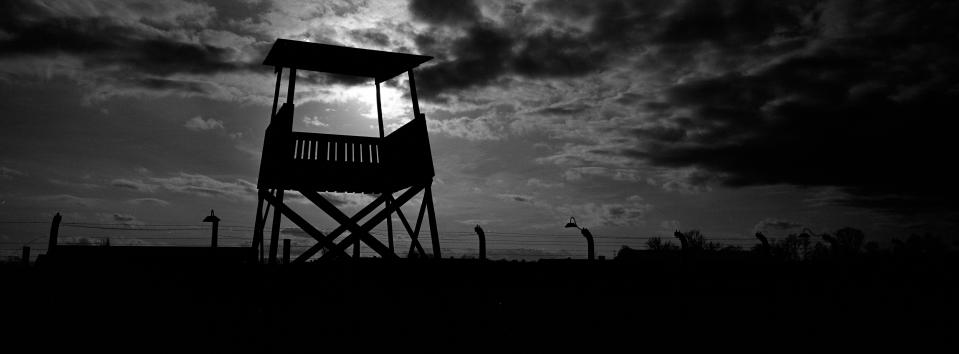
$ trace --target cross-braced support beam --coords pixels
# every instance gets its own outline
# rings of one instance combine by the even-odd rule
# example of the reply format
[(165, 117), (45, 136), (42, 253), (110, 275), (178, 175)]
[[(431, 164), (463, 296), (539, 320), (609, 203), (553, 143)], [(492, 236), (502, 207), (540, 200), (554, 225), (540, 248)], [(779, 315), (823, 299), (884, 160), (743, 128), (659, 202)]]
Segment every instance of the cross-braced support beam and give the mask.
[[(380, 256), (387, 259), (398, 258), (393, 250), (371, 234), (371, 230), (387, 219), (394, 213), (398, 215), (411, 239), (411, 252), (414, 248), (422, 256), (426, 256), (418, 237), (426, 214), (430, 222), (434, 257), (440, 257), (438, 234), (435, 224), (435, 214), (433, 210), (429, 184), (418, 184), (407, 189), (397, 198), (391, 193), (384, 193), (351, 217), (347, 215), (316, 191), (303, 190), (298, 191), (340, 225), (326, 236), (301, 216), (284, 204), (280, 192), (272, 190), (260, 190), (254, 236), (254, 247), (262, 247), (264, 229), (270, 205), (274, 210), (274, 226), (271, 237), (271, 251), (276, 245), (274, 239), (278, 239), (278, 229), (275, 222), (280, 215), (284, 216), (316, 240), (316, 244), (299, 255), (293, 262), (302, 263), (312, 258), (321, 250), (327, 250), (318, 260), (323, 261), (338, 258), (349, 258), (345, 250), (359, 241), (371, 248)], [(423, 198), (415, 226), (411, 226), (400, 208), (423, 190)], [(348, 236), (336, 243), (336, 238), (347, 232)], [(263, 209), (263, 202), (266, 202), (266, 213), (261, 213)], [(360, 221), (370, 215), (374, 215), (361, 224)], [(379, 211), (373, 214), (380, 206), (384, 206)]]

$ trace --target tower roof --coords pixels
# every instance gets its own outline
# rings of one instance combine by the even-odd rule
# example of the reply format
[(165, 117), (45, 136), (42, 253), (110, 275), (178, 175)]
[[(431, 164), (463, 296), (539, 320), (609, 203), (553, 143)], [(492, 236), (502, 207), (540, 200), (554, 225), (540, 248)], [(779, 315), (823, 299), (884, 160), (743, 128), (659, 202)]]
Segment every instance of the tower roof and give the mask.
[(374, 78), (377, 83), (388, 80), (425, 62), (433, 57), (420, 55), (364, 49), (284, 39), (277, 39), (264, 61), (263, 65), (282, 67), (321, 72)]

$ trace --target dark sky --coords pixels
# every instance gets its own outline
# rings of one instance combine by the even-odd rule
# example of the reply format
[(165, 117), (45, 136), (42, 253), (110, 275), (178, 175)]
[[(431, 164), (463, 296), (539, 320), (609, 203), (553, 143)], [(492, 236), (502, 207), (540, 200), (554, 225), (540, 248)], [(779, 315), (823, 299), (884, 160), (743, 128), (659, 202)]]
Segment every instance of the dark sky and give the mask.
[[(561, 227), (570, 215), (597, 234), (598, 252), (609, 256), (622, 244), (642, 246), (642, 237), (671, 235), (674, 229), (700, 229), (708, 237), (749, 239), (757, 229), (778, 238), (806, 227), (821, 233), (852, 225), (880, 242), (914, 233), (955, 234), (957, 216), (956, 123), (959, 88), (959, 2), (943, 1), (348, 1), (11, 1), (0, 5), (0, 221), (48, 220), (58, 210), (67, 221), (126, 224), (196, 224), (213, 207), (227, 224), (252, 226), (256, 177), (272, 96), (272, 69), (260, 64), (276, 37), (435, 56), (416, 71), (422, 108), (427, 116), (437, 176), (433, 185), (440, 225), (453, 254), (472, 252), (466, 238), (476, 223), (491, 231), (531, 234), (576, 234)], [(296, 130), (356, 135), (377, 135), (372, 83), (301, 72), (295, 121)], [(405, 78), (397, 78), (384, 87), (384, 107), (388, 132), (411, 118)], [(560, 236), (518, 235), (500, 246), (579, 256), (582, 246)], [(0, 243), (18, 246), (47, 232), (42, 224), (0, 224)], [(359, 207), (370, 199), (361, 195), (330, 195), (344, 209)], [(69, 230), (67, 239), (103, 235), (99, 230)], [(304, 213), (319, 214), (295, 195), (293, 200)], [(334, 226), (328, 219), (314, 218), (324, 231)], [(291, 229), (296, 244), (312, 243)]]

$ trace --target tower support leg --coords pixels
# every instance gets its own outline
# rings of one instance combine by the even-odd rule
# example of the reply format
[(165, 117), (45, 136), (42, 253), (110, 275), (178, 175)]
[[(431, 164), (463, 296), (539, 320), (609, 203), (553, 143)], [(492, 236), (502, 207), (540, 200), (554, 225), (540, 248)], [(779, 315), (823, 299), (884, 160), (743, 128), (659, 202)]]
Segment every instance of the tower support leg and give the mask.
[(427, 212), (431, 235), (432, 245), (434, 257), (436, 259), (440, 259), (442, 258), (436, 222), (435, 213), (431, 189), (431, 185), (427, 184), (425, 188), (423, 203), (427, 203)]
[(259, 261), (262, 261), (263, 237), (263, 231), (265, 220), (264, 221), (265, 216), (263, 210), (264, 199), (262, 195), (266, 191), (258, 190), (258, 198), (254, 228), (254, 232), (252, 246), (253, 249), (259, 251)]
[[(279, 238), (279, 234), (281, 222), (281, 213), (275, 212), (274, 214), (271, 232), (271, 240), (269, 254), (269, 264), (274, 264), (277, 262), (277, 258)], [(282, 203), (284, 195), (284, 190), (280, 189), (276, 189), (276, 197), (277, 203)]]
[[(386, 219), (387, 232), (388, 242), (388, 246), (391, 252), (395, 254), (394, 244), (394, 240), (392, 224), (392, 213), (388, 213)], [(386, 200), (386, 204), (385, 206), (386, 210), (391, 210), (392, 200), (392, 192), (390, 198)]]

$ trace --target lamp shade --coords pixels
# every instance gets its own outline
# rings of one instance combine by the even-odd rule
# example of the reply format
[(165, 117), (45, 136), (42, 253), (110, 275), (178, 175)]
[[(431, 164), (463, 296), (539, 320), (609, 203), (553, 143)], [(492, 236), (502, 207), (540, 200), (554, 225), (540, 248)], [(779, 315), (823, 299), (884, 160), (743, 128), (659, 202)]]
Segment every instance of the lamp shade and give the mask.
[(219, 218), (214, 215), (214, 212), (211, 208), (211, 214), (203, 219), (203, 222), (219, 222), (220, 220)]

